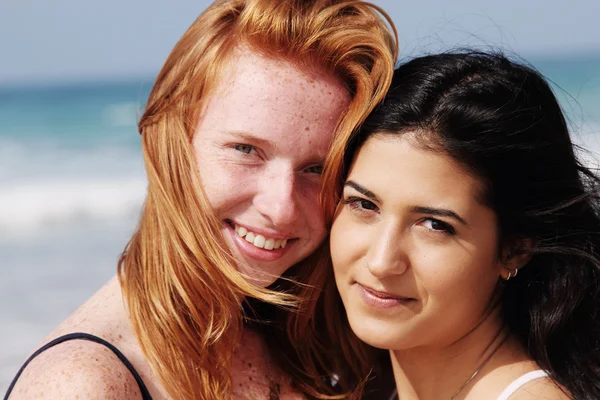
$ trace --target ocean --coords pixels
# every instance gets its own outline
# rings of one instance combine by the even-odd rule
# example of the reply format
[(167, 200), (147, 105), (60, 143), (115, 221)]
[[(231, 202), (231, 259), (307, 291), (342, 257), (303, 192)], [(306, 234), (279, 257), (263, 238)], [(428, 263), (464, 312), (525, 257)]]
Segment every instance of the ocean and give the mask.
[[(59, 323), (73, 311), (115, 273), (117, 259), (135, 228), (145, 193), (146, 181), (136, 124), (152, 84), (151, 78), (136, 81), (96, 82), (61, 85), (0, 87), (0, 271), (2, 275), (0, 282), (0, 393), (4, 393), (10, 381), (29, 352)], [(600, 55), (532, 60), (532, 64), (552, 81), (571, 125), (575, 141), (592, 151), (584, 157), (591, 163), (600, 158)]]

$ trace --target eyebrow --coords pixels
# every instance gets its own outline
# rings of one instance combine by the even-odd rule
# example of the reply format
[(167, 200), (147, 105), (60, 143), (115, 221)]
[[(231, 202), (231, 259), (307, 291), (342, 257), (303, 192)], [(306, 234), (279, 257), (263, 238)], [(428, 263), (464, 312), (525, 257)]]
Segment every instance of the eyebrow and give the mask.
[(354, 182), (354, 181), (349, 180), (345, 182), (344, 186), (347, 186), (352, 188), (367, 197), (375, 201), (379, 201), (379, 199), (374, 193), (367, 189)]
[(245, 131), (235, 130), (227, 130), (223, 132), (238, 138), (242, 140), (249, 141), (256, 143), (260, 143), (261, 146), (272, 145), (271, 141), (267, 140), (263, 138), (258, 135)]
[(432, 208), (428, 207), (415, 206), (411, 208), (412, 212), (447, 217), (452, 218), (464, 225), (468, 225), (466, 221), (457, 214), (451, 210), (443, 209)]
[[(468, 225), (466, 221), (453, 211), (446, 209), (441, 209), (428, 207), (418, 206), (411, 207), (411, 212), (418, 213), (426, 214), (445, 217), (452, 218), (456, 220), (462, 224), (466, 226)], [(344, 185), (352, 188), (367, 197), (375, 201), (380, 201), (378, 197), (371, 191), (361, 186), (352, 180), (347, 180)]]

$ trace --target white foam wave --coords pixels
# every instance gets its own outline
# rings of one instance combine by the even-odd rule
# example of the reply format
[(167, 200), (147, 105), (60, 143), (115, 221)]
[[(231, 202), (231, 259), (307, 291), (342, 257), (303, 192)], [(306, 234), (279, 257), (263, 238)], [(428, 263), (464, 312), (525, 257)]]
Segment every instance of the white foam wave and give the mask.
[(8, 238), (23, 237), (50, 233), (58, 227), (68, 227), (83, 222), (96, 221), (113, 223), (138, 214), (145, 195), (146, 180), (139, 149), (111, 144), (82, 147), (71, 147), (59, 142), (28, 142), (0, 137), (0, 243)]
[(146, 181), (142, 178), (136, 177), (107, 178), (91, 180), (75, 179), (57, 181), (29, 181), (20, 183), (16, 182), (4, 187), (0, 191), (0, 232), (22, 235), (34, 233), (61, 225), (88, 221), (115, 222), (139, 213), (145, 194)]

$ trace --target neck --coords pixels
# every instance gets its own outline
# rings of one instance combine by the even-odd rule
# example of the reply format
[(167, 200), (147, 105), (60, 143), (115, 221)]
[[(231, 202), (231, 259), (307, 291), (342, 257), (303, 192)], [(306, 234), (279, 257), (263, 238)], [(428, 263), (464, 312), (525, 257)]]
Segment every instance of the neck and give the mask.
[(457, 340), (448, 345), (421, 347), (404, 350), (390, 351), (394, 374), (400, 398), (404, 400), (415, 399), (424, 400), (445, 398), (450, 399), (462, 399), (467, 392), (469, 387), (479, 379), (504, 345), (509, 333), (502, 323), (499, 306), (497, 306), (472, 330)]

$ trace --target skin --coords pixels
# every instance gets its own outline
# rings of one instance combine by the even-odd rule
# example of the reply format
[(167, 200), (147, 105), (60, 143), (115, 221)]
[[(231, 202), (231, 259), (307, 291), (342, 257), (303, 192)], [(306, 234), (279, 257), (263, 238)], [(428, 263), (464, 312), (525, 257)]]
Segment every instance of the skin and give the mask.
[[(270, 285), (287, 269), (313, 252), (326, 236), (325, 222), (319, 210), (318, 198), (320, 173), (339, 118), (349, 104), (349, 95), (341, 83), (329, 74), (306, 74), (284, 61), (269, 60), (244, 49), (240, 49), (207, 102), (193, 140), (197, 163), (205, 193), (218, 219), (222, 221), (222, 232), (229, 249), (238, 261), (238, 268), (254, 283), (264, 286)], [(269, 250), (256, 248), (234, 231), (235, 226), (276, 241), (287, 240), (286, 248)]]
[[(494, 211), (480, 202), (482, 187), (478, 179), (450, 157), (418, 146), (411, 132), (401, 135), (375, 135), (368, 139), (358, 153), (350, 169), (331, 234), (331, 251), (336, 282), (352, 329), (360, 339), (373, 346), (389, 350), (400, 399), (430, 399), (451, 398), (488, 356), (494, 354), (473, 381), (461, 391), (457, 399), (495, 399), (509, 383), (524, 373), (538, 369), (517, 341), (504, 327), (497, 299), (501, 290), (501, 279), (506, 279), (509, 272), (526, 264), (527, 256), (502, 257), (498, 250), (498, 224)], [(549, 379), (531, 382), (510, 399), (547, 398), (568, 398)]]
[[(318, 189), (321, 165), (331, 142), (336, 124), (349, 102), (349, 95), (340, 82), (326, 73), (306, 73), (288, 63), (265, 58), (246, 50), (239, 50), (224, 71), (222, 81), (214, 90), (203, 111), (192, 143), (205, 193), (218, 218), (223, 222), (223, 232), (228, 248), (239, 261), (239, 269), (254, 283), (268, 285), (287, 269), (315, 250), (325, 238), (326, 230), (318, 204)], [(133, 377), (121, 362), (107, 349), (95, 343), (78, 340), (61, 344), (44, 352), (32, 361), (17, 382), (10, 399), (140, 399), (141, 395)], [(154, 399), (170, 398), (146, 360), (133, 331), (117, 279), (113, 279), (53, 332), (43, 343), (70, 332), (85, 332), (101, 337), (115, 345), (128, 359), (140, 374)], [(259, 332), (246, 328), (234, 353), (232, 368), (233, 397), (241, 399), (267, 399), (273, 380), (281, 386), (280, 399), (298, 399), (303, 397), (290, 387), (287, 376), (277, 366), (270, 354), (269, 348)], [(234, 230), (233, 223), (275, 239), (287, 239), (287, 246), (274, 251), (259, 249), (242, 240)]]

